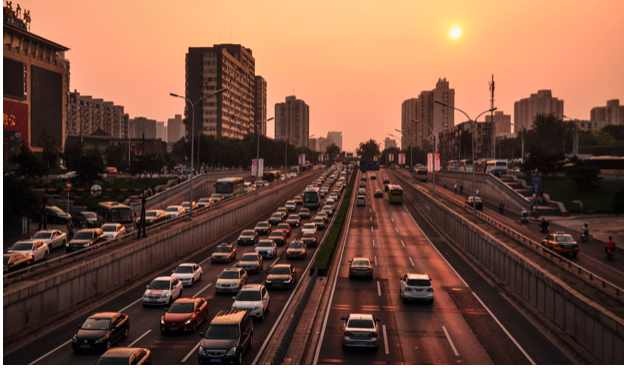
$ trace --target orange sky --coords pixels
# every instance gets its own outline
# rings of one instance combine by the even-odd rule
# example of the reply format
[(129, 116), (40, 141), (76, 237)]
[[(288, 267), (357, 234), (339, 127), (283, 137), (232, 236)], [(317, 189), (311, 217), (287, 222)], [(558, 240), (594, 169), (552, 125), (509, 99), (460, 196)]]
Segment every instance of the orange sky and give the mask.
[[(570, 118), (588, 119), (592, 107), (606, 105), (607, 99), (619, 99), (624, 105), (624, 21), (624, 4), (623, 0), (603, 1), (392, 1), (156, 1), (16, 0), (23, 8), (31, 11), (31, 32), (71, 48), (66, 55), (71, 63), (70, 89), (123, 105), (131, 117), (144, 116), (161, 121), (183, 112), (183, 101), (168, 96), (170, 92), (184, 94), (184, 59), (188, 47), (205, 47), (220, 43), (236, 43), (252, 49), (256, 62), (256, 72), (268, 81), (268, 118), (274, 115), (274, 105), (293, 93), (310, 106), (310, 134), (323, 137), (330, 129), (343, 131), (343, 149), (352, 150), (362, 141), (372, 138), (379, 141), (400, 126), (401, 102), (418, 95), (420, 91), (433, 89), (438, 78), (446, 77), (456, 94), (455, 105), (473, 117), (489, 107), (488, 81), (494, 73), (496, 84), (496, 107), (513, 117), (513, 103), (540, 89), (551, 89), (554, 96), (565, 101), (564, 114)], [(453, 26), (462, 29), (462, 36), (455, 40), (449, 36)], [(268, 127), (268, 136), (275, 135), (272, 121)], [(457, 112), (455, 122), (464, 121)]]

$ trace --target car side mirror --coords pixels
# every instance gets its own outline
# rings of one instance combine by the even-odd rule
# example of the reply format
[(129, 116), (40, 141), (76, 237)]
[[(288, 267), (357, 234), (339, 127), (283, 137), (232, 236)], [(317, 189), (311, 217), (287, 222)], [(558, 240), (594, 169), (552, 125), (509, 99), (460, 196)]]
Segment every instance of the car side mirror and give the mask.
[(263, 300), (268, 300), (268, 298), (269, 297), (265, 296), (264, 295)]
[(176, 271), (173, 270), (170, 272), (174, 273)]
[(375, 318), (376, 323), (377, 322), (380, 322), (381, 320), (377, 318)]
[(146, 289), (150, 288), (149, 287), (149, 285), (146, 285)]
[(167, 312), (168, 310), (168, 308), (164, 308), (164, 311)]
[(429, 280), (430, 281), (432, 281), (431, 277)]
[(201, 333), (200, 331), (199, 336), (204, 337), (204, 333), (202, 331)]
[(79, 323), (78, 328), (81, 329), (82, 327), (81, 323), (80, 325)]
[(346, 318), (344, 317), (339, 318), (344, 321), (346, 321)]
[(234, 296), (231, 298), (234, 300), (236, 300), (236, 297)]
[(369, 262), (373, 265), (375, 263), (373, 262)]

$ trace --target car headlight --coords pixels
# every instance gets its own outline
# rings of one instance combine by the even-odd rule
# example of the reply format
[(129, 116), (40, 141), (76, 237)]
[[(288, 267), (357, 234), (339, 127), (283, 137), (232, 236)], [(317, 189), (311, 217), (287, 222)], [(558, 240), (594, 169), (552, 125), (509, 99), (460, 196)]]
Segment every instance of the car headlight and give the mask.
[(231, 307), (232, 310), (236, 310), (237, 309), (235, 305), (235, 303), (233, 303)]
[(292, 282), (290, 281), (292, 280), (286, 280), (283, 282), (288, 283)]
[(236, 347), (232, 348), (226, 353), (226, 356), (231, 356), (236, 354)]
[(104, 337), (101, 338), (95, 341), (95, 345), (96, 344), (102, 343), (106, 341), (106, 338)]
[(253, 310), (256, 311), (254, 310), (259, 310), (260, 308), (260, 306), (256, 306), (256, 308), (255, 306)]
[(266, 283), (270, 283), (273, 281), (269, 280), (266, 280)]
[(162, 293), (162, 297), (167, 297), (169, 295), (169, 291), (166, 291), (163, 295)]
[(72, 338), (72, 342), (77, 342), (77, 339), (75, 334)]
[(207, 355), (204, 349), (200, 346), (198, 350), (199, 355), (205, 356)]
[(183, 324), (187, 325), (193, 322), (193, 319), (190, 319), (188, 320)]
[(163, 324), (165, 323), (164, 318), (165, 317), (161, 317), (161, 319), (160, 323)]

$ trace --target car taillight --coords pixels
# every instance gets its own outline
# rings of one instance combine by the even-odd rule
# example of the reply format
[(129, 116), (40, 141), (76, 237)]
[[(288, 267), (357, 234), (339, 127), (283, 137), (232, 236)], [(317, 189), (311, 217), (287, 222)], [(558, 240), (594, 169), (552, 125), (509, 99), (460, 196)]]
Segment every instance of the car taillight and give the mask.
[(433, 292), (433, 288), (429, 288), (425, 291), (429, 292)]
[(408, 287), (403, 290), (405, 291), (412, 291), (412, 289)]
[(375, 332), (371, 333), (367, 336), (370, 337), (376, 337), (379, 335)]
[(353, 334), (349, 332), (345, 332), (344, 335), (345, 336), (353, 336)]

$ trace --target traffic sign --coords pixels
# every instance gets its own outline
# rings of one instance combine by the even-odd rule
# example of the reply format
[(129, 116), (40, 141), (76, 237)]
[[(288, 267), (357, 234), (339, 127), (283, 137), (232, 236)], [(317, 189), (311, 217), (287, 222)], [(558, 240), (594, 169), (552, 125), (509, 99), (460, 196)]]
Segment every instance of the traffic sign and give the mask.
[(70, 182), (68, 180), (66, 183), (67, 188), (70, 189), (71, 189), (72, 186)]
[(360, 161), (360, 171), (364, 173), (364, 172), (371, 171), (379, 171), (379, 161), (362, 161), (364, 160)]
[(531, 193), (534, 194), (540, 194), (541, 192), (541, 175), (532, 175)]
[(100, 185), (96, 184), (91, 187), (91, 194), (94, 196), (98, 196), (100, 195), (102, 191), (102, 187)]

